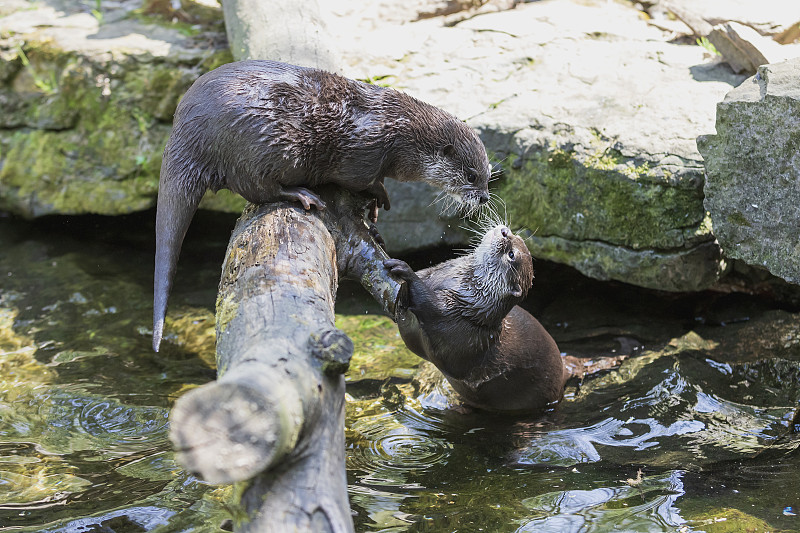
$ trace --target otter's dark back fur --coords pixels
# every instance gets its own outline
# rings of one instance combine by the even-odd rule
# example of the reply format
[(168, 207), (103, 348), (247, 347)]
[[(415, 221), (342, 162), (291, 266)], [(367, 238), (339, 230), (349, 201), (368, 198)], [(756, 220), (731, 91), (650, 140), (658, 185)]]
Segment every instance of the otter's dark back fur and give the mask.
[(556, 343), (536, 319), (517, 305), (524, 299), (533, 281), (532, 259), (522, 239), (510, 236), (517, 258), (513, 265), (499, 263), (509, 248), (503, 248), (481, 256), (477, 251), (418, 272), (415, 279), (404, 278), (409, 282), (408, 313), (401, 315), (398, 321), (400, 333), (410, 350), (433, 363), (440, 369), (456, 391), (470, 404), (487, 409), (505, 411), (532, 411), (544, 409), (561, 398), (567, 375)]
[(254, 204), (279, 200), (285, 187), (312, 187), (331, 182), (354, 191), (370, 190), (388, 177), (406, 181), (425, 180), (476, 205), (488, 199), (487, 187), (490, 171), (485, 149), (473, 130), (446, 112), (391, 89), (374, 86), (322, 71), (270, 61), (244, 61), (225, 65), (200, 77), (189, 89), (177, 108), (172, 132), (165, 149), (161, 169), (156, 226), (156, 244), (153, 347), (158, 351), (168, 299), (182, 241), (203, 194), (208, 190), (230, 189)]

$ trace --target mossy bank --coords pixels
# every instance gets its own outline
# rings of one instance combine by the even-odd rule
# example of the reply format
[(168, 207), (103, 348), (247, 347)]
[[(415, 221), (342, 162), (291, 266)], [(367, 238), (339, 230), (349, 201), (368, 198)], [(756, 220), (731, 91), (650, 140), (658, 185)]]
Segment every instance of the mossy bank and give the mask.
[(180, 25), (158, 24), (158, 17), (142, 17), (132, 12), (109, 12), (106, 18), (80, 11), (89, 7), (77, 5), (73, 12), (45, 7), (16, 11), (0, 19), (0, 103), (4, 110), (0, 118), (0, 209), (28, 217), (55, 214), (120, 214), (146, 209), (155, 205), (162, 151), (171, 128), (172, 117), (180, 97), (200, 74), (232, 59), (217, 24), (197, 24), (194, 36)]
[(674, 177), (668, 169), (651, 162), (627, 158), (615, 150), (589, 146), (583, 148), (568, 144), (566, 148), (551, 142), (548, 147), (533, 148), (521, 154), (498, 154), (497, 158), (505, 159), (505, 174), (499, 186), (499, 195), (505, 199), (508, 218), (516, 226), (527, 229), (527, 243), (534, 256), (569, 265), (596, 279), (614, 279), (650, 288), (671, 291), (692, 291), (706, 289), (717, 281), (725, 266), (704, 209), (701, 182), (697, 176)]

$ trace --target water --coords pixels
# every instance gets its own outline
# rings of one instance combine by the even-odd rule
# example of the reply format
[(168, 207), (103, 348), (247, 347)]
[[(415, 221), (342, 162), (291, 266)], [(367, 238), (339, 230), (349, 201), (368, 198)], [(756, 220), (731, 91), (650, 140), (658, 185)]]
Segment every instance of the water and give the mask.
[[(662, 295), (586, 280), (561, 267), (538, 263), (534, 298), (528, 304), (568, 354), (587, 357), (631, 354), (620, 368), (570, 382), (560, 408), (544, 416), (507, 418), (458, 407), (446, 383), (417, 377), (421, 361), (406, 350), (389, 320), (364, 312), (376, 309), (352, 284), (340, 290), (337, 323), (353, 337), (357, 352), (348, 374), (347, 461), (350, 497), (357, 531), (413, 532), (534, 531), (800, 531), (800, 440), (790, 427), (800, 394), (800, 317), (759, 299), (730, 295)], [(171, 303), (168, 342), (159, 355), (150, 350), (152, 239), (151, 215), (115, 219), (85, 217), (27, 222), (0, 219), (0, 530), (77, 532), (216, 531), (229, 516), (230, 488), (209, 486), (176, 465), (167, 437), (169, 407), (185, 390), (213, 379), (213, 307), (220, 266), (234, 217), (205, 215), (196, 220), (188, 238)]]

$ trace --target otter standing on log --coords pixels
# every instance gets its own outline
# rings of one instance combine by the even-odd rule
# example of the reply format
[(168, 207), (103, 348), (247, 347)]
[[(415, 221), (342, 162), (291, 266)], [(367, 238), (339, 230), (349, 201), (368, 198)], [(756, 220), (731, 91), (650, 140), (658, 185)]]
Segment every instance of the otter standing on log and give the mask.
[(395, 259), (385, 260), (385, 266), (392, 274), (408, 282), (408, 300), (398, 314), (398, 324), (401, 336), (411, 351), (434, 364), (466, 402), (477, 407), (497, 411), (536, 411), (544, 409), (561, 399), (568, 375), (556, 343), (536, 319), (517, 305), (524, 299), (533, 282), (532, 258), (523, 240), (503, 225), (498, 225), (486, 233), (480, 243), (472, 253), (415, 273), (405, 262)]
[(252, 60), (227, 64), (201, 76), (189, 89), (176, 110), (173, 129), (163, 155), (157, 207), (153, 347), (158, 352), (162, 334), (166, 309), (182, 241), (201, 198), (207, 190), (229, 189), (253, 203), (299, 200), (305, 209), (324, 208), (324, 203), (307, 188), (329, 183), (375, 197), (370, 217), (375, 220), (379, 206), (391, 207), (383, 181), (386, 176), (402, 181), (424, 181), (441, 189), (471, 212), (488, 201), (489, 162), (483, 145), (473, 130), (448, 113), (392, 89), (370, 85), (319, 70), (270, 61)]

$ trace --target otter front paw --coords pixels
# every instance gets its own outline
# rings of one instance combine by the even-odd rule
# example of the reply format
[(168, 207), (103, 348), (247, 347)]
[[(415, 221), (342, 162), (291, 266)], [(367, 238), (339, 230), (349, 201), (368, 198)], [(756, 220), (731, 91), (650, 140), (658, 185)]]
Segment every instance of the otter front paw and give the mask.
[(316, 207), (320, 211), (325, 209), (326, 205), (317, 195), (307, 188), (301, 187), (291, 187), (282, 189), (280, 196), (288, 200), (301, 202), (305, 210), (310, 210), (312, 206)]
[(391, 274), (403, 280), (412, 281), (415, 277), (415, 273), (405, 261), (391, 258), (384, 260), (384, 266), (389, 272)]

